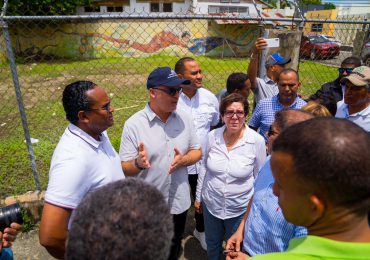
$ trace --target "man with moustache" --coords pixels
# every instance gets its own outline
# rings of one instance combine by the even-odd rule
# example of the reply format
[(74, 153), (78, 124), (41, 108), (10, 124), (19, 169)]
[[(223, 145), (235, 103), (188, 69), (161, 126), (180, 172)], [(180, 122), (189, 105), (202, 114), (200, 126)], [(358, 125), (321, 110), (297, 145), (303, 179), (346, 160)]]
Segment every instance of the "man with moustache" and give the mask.
[(176, 110), (177, 105), (183, 85), (189, 85), (190, 81), (178, 77), (175, 71), (168, 67), (159, 67), (150, 73), (147, 82), (147, 87), (150, 97), (150, 101), (143, 110), (139, 111), (127, 120), (124, 126), (121, 140), (120, 155), (123, 170), (126, 176), (136, 176), (155, 186), (161, 191), (168, 203), (173, 218), (174, 228), (174, 235), (171, 246), (169, 259), (178, 259), (181, 246), (181, 241), (185, 227), (187, 212), (191, 204), (188, 180), (187, 167), (196, 163), (201, 157), (201, 150), (191, 117), (181, 110)]
[[(199, 63), (192, 58), (188, 57), (183, 57), (175, 65), (175, 71), (180, 79), (185, 79), (190, 81), (190, 85), (183, 85), (178, 104), (177, 109), (180, 109), (192, 116), (195, 130), (201, 144), (201, 147), (205, 147), (208, 133), (212, 127), (216, 126), (219, 120), (219, 105), (215, 95), (203, 87), (202, 81), (203, 77)], [(194, 237), (198, 239), (203, 249), (207, 251), (207, 247), (205, 239), (205, 232), (203, 214), (195, 212), (196, 227), (193, 233)], [(187, 166), (189, 185), (190, 183), (191, 193), (195, 200), (196, 186), (197, 186), (198, 174), (200, 170), (200, 161), (194, 165)]]
[(260, 101), (257, 105), (249, 122), (248, 123), (251, 128), (257, 131), (265, 138), (265, 142), (267, 143), (268, 139), (267, 133), (270, 127), (274, 120), (275, 113), (283, 109), (299, 109), (307, 103), (299, 97), (298, 98), (297, 92), (301, 85), (299, 81), (299, 75), (295, 70), (291, 69), (283, 69), (279, 75), (278, 82), (278, 89), (279, 93), (273, 97), (264, 99)]
[(348, 76), (343, 78), (341, 82), (345, 84), (344, 103), (338, 108), (336, 116), (338, 118), (345, 118), (355, 123), (361, 127), (368, 132), (370, 132), (370, 68), (366, 66), (362, 66), (354, 69), (352, 73)]
[(55, 150), (51, 162), (48, 187), (45, 196), (45, 200), (40, 227), (39, 236), (40, 242), (53, 257), (60, 259), (64, 257), (65, 243), (68, 233), (69, 226), (73, 217), (73, 211), (87, 194), (104, 185), (124, 178), (118, 154), (112, 146), (107, 135), (106, 130), (113, 125), (113, 108), (110, 104), (111, 100), (103, 88), (90, 81), (77, 81), (66, 86), (63, 92), (63, 105), (67, 119), (70, 123), (66, 129)]

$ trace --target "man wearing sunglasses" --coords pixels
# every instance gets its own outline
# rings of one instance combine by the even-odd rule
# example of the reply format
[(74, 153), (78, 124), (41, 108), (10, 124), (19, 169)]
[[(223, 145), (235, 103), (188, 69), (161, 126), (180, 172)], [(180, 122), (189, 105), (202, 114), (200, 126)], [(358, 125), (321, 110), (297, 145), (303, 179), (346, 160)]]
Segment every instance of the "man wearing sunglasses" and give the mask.
[(113, 125), (113, 108), (110, 104), (110, 98), (104, 89), (90, 81), (77, 81), (66, 86), (63, 92), (63, 105), (67, 119), (70, 123), (64, 132), (54, 152), (51, 163), (49, 175), (49, 181), (46, 193), (39, 234), (39, 241), (53, 257), (60, 259), (64, 257), (65, 243), (72, 217), (72, 213), (87, 193), (91, 192), (104, 185), (124, 178), (119, 157), (109, 140), (106, 130)]
[[(308, 100), (314, 101), (319, 99), (325, 102), (328, 100), (334, 100), (334, 102), (339, 102), (343, 100), (344, 88), (344, 84), (340, 82), (342, 78), (347, 76), (351, 74), (354, 68), (361, 66), (361, 60), (356, 57), (348, 57), (342, 61), (341, 66), (338, 70), (339, 74), (337, 78), (333, 81), (323, 84), (321, 88), (314, 94), (310, 96)], [(341, 104), (338, 104), (338, 108), (339, 106)]]
[[(183, 110), (188, 114), (192, 116), (193, 121), (196, 132), (202, 147), (206, 146), (207, 135), (211, 128), (217, 125), (219, 118), (219, 105), (217, 99), (213, 93), (204, 88), (202, 83), (203, 75), (199, 63), (192, 58), (188, 57), (183, 57), (175, 65), (175, 71), (181, 79), (186, 79), (190, 81), (190, 85), (183, 85), (183, 91), (180, 95), (179, 99), (178, 108)], [(205, 239), (205, 231), (203, 218), (203, 214), (195, 212), (196, 227), (193, 233), (194, 237), (198, 239), (203, 249), (207, 251), (207, 247)], [(193, 199), (195, 199), (196, 187), (197, 186), (198, 174), (200, 170), (200, 161), (199, 163), (187, 167), (189, 182)]]
[(176, 108), (183, 85), (189, 85), (190, 81), (178, 77), (175, 71), (168, 67), (159, 67), (150, 73), (147, 82), (147, 88), (149, 92), (150, 100), (146, 107), (129, 118), (124, 125), (120, 148), (120, 155), (123, 170), (126, 176), (136, 176), (155, 186), (161, 191), (168, 203), (174, 224), (174, 235), (171, 246), (169, 259), (178, 259), (183, 234), (185, 227), (187, 212), (191, 204), (187, 170), (187, 166), (195, 164), (201, 157), (201, 149), (191, 117), (185, 112)]

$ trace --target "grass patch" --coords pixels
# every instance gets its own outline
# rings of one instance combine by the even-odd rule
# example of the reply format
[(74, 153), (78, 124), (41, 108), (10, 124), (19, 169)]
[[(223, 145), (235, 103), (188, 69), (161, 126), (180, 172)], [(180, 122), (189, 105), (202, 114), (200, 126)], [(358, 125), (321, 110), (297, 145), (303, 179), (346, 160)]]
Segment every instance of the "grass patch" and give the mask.
[[(52, 154), (67, 124), (61, 102), (61, 97), (64, 86), (73, 81), (83, 79), (91, 80), (106, 88), (112, 97), (112, 105), (120, 110), (115, 111), (115, 125), (107, 131), (113, 145), (118, 151), (123, 124), (132, 114), (142, 109), (147, 101), (148, 97), (145, 83), (148, 75), (156, 66), (174, 66), (179, 57), (156, 55), (147, 58), (120, 58), (100, 59), (85, 61), (55, 62), (27, 64), (18, 64), (18, 69), (20, 81), (31, 137), (39, 139), (33, 146), (36, 157), (36, 161), (43, 190), (47, 188), (48, 174)], [(24, 141), (23, 131), (15, 101), (14, 89), (8, 66), (0, 66), (0, 79), (3, 83), (0, 87), (0, 93), (5, 101), (1, 103), (0, 108), (0, 167), (1, 176), (0, 181), (0, 197), (18, 194), (35, 189), (35, 184), (26, 145)], [(203, 57), (195, 57), (200, 62), (204, 76), (204, 86), (215, 94), (224, 88), (228, 75), (234, 72), (245, 72), (249, 63), (248, 59), (234, 58), (216, 59), (216, 58)], [(335, 79), (337, 75), (336, 68), (309, 61), (300, 62), (299, 72), (302, 84), (301, 93), (307, 97), (318, 89), (322, 83)]]

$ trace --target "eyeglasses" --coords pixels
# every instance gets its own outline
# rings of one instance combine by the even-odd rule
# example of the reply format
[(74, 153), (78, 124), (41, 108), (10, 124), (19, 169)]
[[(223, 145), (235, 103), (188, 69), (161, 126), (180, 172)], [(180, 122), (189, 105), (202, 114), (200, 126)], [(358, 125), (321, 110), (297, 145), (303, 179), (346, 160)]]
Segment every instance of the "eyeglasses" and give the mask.
[(278, 86), (281, 87), (286, 87), (286, 86), (290, 88), (288, 89), (291, 89), (295, 87), (296, 86), (298, 85), (294, 83), (295, 84), (291, 83), (293, 84), (279, 84), (278, 82)]
[(98, 111), (103, 110), (110, 111), (111, 106), (110, 102), (108, 103), (103, 106), (99, 108), (89, 108), (85, 110), (87, 111)]
[(182, 88), (168, 88), (164, 89), (160, 88), (154, 88), (152, 89), (156, 89), (164, 92), (170, 96), (172, 96), (172, 97), (176, 95), (177, 93), (181, 93), (182, 92)]
[(345, 72), (348, 74), (352, 73), (353, 72), (353, 68), (338, 68), (339, 73), (342, 74)]
[(267, 136), (270, 137), (277, 134), (279, 133), (277, 132), (272, 129), (272, 126), (270, 126), (268, 132), (267, 131)]
[(224, 116), (227, 118), (232, 118), (235, 114), (238, 118), (242, 118), (246, 116), (245, 115), (244, 111), (235, 111), (237, 112), (231, 111), (225, 111)]

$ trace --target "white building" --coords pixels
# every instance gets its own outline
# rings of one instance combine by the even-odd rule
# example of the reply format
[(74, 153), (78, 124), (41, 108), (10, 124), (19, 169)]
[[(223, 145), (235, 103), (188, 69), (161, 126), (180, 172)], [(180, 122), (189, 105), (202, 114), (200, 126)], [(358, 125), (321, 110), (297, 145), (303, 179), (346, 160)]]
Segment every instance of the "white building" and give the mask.
[[(231, 14), (239, 14), (240, 16), (257, 17), (257, 11), (253, 3), (253, 0), (109, 0), (95, 0), (92, 7), (81, 7), (77, 8), (77, 14), (104, 14), (115, 13), (113, 14), (126, 13), (128, 14), (133, 13), (171, 13), (175, 14), (184, 13), (191, 13), (208, 15)], [(264, 8), (272, 7), (260, 0), (255, 0), (258, 9), (261, 10)]]

